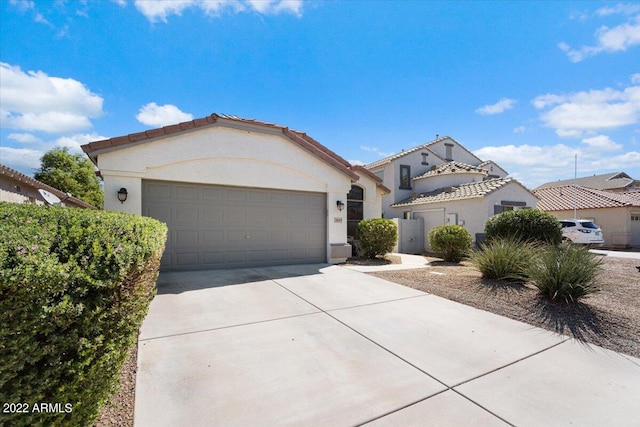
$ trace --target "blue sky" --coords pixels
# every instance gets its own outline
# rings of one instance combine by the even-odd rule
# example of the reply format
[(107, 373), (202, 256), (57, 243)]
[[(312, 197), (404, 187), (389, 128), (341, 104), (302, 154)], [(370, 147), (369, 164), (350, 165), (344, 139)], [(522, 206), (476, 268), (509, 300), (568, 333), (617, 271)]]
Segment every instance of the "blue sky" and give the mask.
[(155, 0), (72, 1), (0, 0), (0, 162), (30, 175), (39, 165), (39, 157), (51, 147), (66, 146), (78, 151), (80, 144), (219, 113), (277, 123), (307, 133), (349, 161), (365, 164), (444, 135), (453, 137), (484, 160), (494, 160), (529, 188), (554, 180), (573, 178), (574, 155), (578, 154), (578, 176), (624, 171), (640, 180), (640, 3), (607, 2), (494, 2), (257, 0), (253, 1)]

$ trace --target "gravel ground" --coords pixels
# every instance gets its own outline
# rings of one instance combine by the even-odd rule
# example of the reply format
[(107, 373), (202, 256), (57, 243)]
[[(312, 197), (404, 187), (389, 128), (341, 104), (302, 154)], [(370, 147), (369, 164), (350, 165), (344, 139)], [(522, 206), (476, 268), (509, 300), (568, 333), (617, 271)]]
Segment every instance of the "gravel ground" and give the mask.
[(640, 261), (636, 259), (605, 257), (600, 278), (603, 284), (603, 291), (588, 296), (574, 304), (553, 303), (539, 296), (537, 289), (525, 285), (482, 279), (481, 274), (467, 261), (457, 264), (445, 263), (438, 259), (426, 257), (432, 266), (422, 269), (379, 272), (369, 274), (471, 306), (569, 336), (619, 352), (640, 358), (640, 273), (636, 268)]
[[(577, 338), (616, 351), (640, 358), (640, 274), (635, 267), (640, 262), (636, 259), (605, 257), (601, 277), (604, 287), (602, 291), (585, 298), (580, 302), (569, 305), (550, 302), (538, 296), (537, 289), (523, 285), (482, 279), (480, 273), (467, 261), (457, 264), (445, 263), (438, 259), (426, 257), (432, 266), (421, 269), (368, 273), (378, 277), (484, 310), (525, 322), (529, 324)], [(133, 347), (121, 374), (121, 388), (103, 409), (95, 427), (132, 427), (134, 411), (137, 347)], [(350, 263), (364, 265), (398, 263), (400, 258), (392, 257), (386, 260), (351, 259)]]
[(112, 396), (109, 403), (102, 408), (100, 415), (94, 427), (133, 427), (135, 394), (135, 387), (137, 363), (137, 346), (134, 346), (131, 350), (127, 360), (126, 360), (121, 373), (120, 384), (120, 390)]

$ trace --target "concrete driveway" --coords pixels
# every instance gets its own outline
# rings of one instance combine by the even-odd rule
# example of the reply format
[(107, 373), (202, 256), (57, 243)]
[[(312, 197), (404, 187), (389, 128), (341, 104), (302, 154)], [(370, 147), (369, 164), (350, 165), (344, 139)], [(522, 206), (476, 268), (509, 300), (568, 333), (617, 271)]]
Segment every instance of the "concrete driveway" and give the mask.
[(640, 413), (640, 360), (580, 342), (522, 323), (450, 301), (339, 266), (307, 265), (264, 268), (160, 274), (158, 291), (140, 333), (135, 411), (135, 426), (399, 426), (478, 426), (639, 425)]

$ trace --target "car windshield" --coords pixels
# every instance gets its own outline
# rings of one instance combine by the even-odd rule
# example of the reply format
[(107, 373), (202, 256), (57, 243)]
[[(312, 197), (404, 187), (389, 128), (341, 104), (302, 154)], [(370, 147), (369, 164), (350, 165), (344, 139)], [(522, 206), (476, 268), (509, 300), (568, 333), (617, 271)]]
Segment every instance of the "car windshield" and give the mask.
[(585, 222), (581, 222), (581, 224), (583, 228), (596, 229), (598, 228), (598, 226), (592, 222), (586, 221)]

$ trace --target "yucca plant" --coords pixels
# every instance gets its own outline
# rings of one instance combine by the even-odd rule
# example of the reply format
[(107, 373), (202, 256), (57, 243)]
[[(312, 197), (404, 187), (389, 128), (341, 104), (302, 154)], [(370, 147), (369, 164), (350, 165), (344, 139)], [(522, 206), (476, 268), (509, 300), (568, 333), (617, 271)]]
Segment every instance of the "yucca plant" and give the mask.
[(524, 282), (527, 278), (527, 269), (535, 256), (536, 252), (540, 248), (539, 244), (523, 242), (520, 239), (506, 237), (504, 238), (497, 238), (481, 245), (479, 249), (473, 251), (471, 258), (473, 265), (482, 273), (482, 277), (489, 279), (500, 280), (509, 280), (519, 282)]
[(599, 280), (599, 275), (602, 270), (602, 259), (591, 253), (586, 248), (567, 242), (557, 246), (549, 245), (543, 248), (535, 262), (531, 263), (527, 271), (531, 284), (537, 287), (542, 294), (551, 300), (569, 303), (574, 302), (583, 297), (601, 290), (601, 284)]

